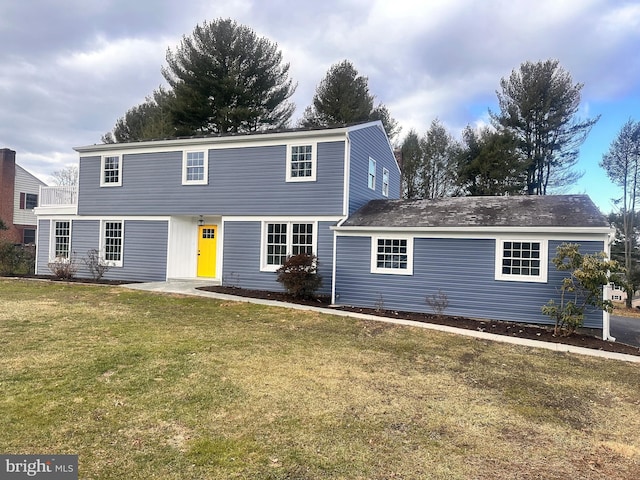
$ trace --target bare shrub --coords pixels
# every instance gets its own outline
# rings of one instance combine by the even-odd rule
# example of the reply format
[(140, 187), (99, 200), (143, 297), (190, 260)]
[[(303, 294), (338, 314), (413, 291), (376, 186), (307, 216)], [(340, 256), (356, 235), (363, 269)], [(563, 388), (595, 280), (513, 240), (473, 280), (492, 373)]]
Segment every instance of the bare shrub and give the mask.
[(51, 272), (56, 278), (64, 280), (69, 280), (74, 278), (78, 270), (76, 259), (73, 253), (68, 257), (57, 257), (52, 261), (48, 263), (48, 267)]
[(448, 297), (445, 292), (440, 289), (439, 288), (437, 293), (431, 295), (427, 295), (425, 299), (426, 303), (432, 308), (435, 314), (440, 315), (448, 308), (449, 304)]
[(83, 258), (83, 262), (87, 267), (94, 281), (100, 280), (104, 275), (111, 267), (100, 255), (98, 249), (91, 249), (87, 251), (87, 256)]
[(384, 310), (384, 305), (385, 305), (383, 296), (380, 292), (378, 295), (378, 299), (376, 301), (374, 305), (375, 311), (379, 313), (383, 310)]

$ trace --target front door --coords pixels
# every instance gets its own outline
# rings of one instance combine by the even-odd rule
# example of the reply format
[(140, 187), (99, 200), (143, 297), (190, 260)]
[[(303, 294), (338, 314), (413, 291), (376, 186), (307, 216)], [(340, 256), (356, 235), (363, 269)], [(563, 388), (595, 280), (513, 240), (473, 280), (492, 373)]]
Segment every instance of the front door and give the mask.
[(199, 226), (198, 249), (197, 274), (198, 277), (216, 277), (216, 253), (217, 231), (217, 226), (211, 225), (206, 225), (204, 226)]

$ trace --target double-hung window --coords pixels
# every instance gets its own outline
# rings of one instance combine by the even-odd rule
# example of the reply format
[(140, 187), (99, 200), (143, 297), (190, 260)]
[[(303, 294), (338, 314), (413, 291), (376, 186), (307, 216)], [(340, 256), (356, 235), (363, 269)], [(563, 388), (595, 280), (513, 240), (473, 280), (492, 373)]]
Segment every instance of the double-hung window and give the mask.
[(287, 146), (287, 163), (286, 182), (316, 181), (316, 143)]
[(208, 163), (205, 151), (186, 151), (183, 155), (183, 159), (182, 182), (184, 185), (197, 184), (203, 185), (208, 183)]
[(123, 221), (104, 221), (102, 231), (102, 250), (104, 253), (104, 260), (109, 265), (118, 267), (122, 266), (123, 254)]
[(547, 264), (548, 260), (547, 249), (547, 241), (541, 240), (510, 238), (512, 239), (498, 239), (496, 242), (496, 270), (495, 274), (496, 280), (534, 282), (547, 282)]
[(71, 234), (71, 222), (68, 220), (57, 220), (52, 222), (52, 242), (53, 250), (49, 256), (53, 259), (68, 259), (70, 256)]
[(101, 175), (100, 186), (121, 186), (122, 182), (122, 160), (120, 156), (114, 155), (109, 156), (103, 156), (101, 160)]
[(36, 208), (38, 205), (38, 194), (25, 193), (21, 192), (20, 195), (20, 209), (25, 209), (30, 210)]
[(409, 237), (390, 237), (372, 237), (371, 252), (371, 273), (397, 274), (404, 275), (413, 275), (413, 238)]
[(368, 172), (368, 186), (370, 189), (375, 190), (376, 186), (376, 162), (373, 158), (369, 157)]
[(383, 168), (382, 183), (382, 195), (386, 197), (388, 197), (389, 193), (389, 170), (385, 168)]
[(316, 222), (263, 222), (263, 238), (262, 271), (275, 271), (281, 266), (289, 255), (294, 255), (305, 253), (310, 255), (315, 252), (316, 242)]

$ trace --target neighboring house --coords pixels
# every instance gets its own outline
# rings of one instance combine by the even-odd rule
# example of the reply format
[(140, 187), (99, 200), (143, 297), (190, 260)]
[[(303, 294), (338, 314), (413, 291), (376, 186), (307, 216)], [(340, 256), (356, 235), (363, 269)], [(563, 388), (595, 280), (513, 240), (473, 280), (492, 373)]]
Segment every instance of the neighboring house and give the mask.
[[(287, 255), (304, 252), (317, 254), (323, 282), (321, 293), (332, 295), (333, 304), (431, 312), (424, 298), (442, 290), (450, 302), (446, 314), (548, 324), (540, 309), (551, 298), (557, 298), (562, 276), (551, 263), (557, 245), (565, 241), (579, 242), (583, 252), (609, 251), (609, 224), (587, 196), (509, 197), (476, 197), (412, 201), (400, 201), (400, 170), (380, 121), (348, 127), (192, 138), (80, 147), (79, 192), (50, 187), (36, 212), (39, 218), (37, 272), (46, 275), (48, 263), (58, 257), (85, 256), (88, 249), (98, 249), (111, 267), (105, 278), (146, 281), (185, 278), (208, 278), (223, 284), (252, 289), (282, 290), (275, 273)], [(602, 329), (604, 338), (609, 338), (608, 315), (590, 311), (585, 326)], [(79, 261), (80, 275), (89, 275)]]
[(609, 284), (610, 290), (610, 298), (612, 301), (625, 302), (627, 298), (627, 296), (626, 292), (622, 287), (615, 284), (616, 283), (611, 283)]
[(34, 244), (36, 240), (36, 230), (37, 220), (33, 210), (38, 204), (39, 188), (46, 184), (15, 163), (16, 152), (6, 148), (0, 150), (0, 216), (8, 230), (0, 232), (0, 238), (16, 244)]

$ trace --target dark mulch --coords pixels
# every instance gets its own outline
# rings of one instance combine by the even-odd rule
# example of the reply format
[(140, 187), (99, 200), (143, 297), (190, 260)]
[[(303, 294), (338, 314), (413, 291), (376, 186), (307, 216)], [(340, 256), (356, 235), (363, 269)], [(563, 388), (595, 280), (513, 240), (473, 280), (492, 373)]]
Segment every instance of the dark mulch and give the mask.
[(115, 285), (120, 285), (136, 283), (141, 283), (136, 281), (118, 280), (111, 280), (103, 278), (96, 280), (89, 278), (79, 278), (75, 277), (70, 279), (62, 279), (52, 275), (38, 275), (31, 274), (27, 275), (14, 275), (10, 278), (26, 278), (33, 279), (48, 280), (54, 282), (64, 282), (73, 283), (92, 284)]
[(501, 335), (556, 343), (560, 343), (599, 350), (636, 355), (640, 355), (640, 348), (616, 342), (604, 341), (597, 336), (597, 330), (583, 329), (567, 337), (563, 336), (554, 336), (552, 328), (539, 325), (522, 324), (510, 322), (489, 320), (483, 320), (461, 317), (423, 313), (353, 307), (330, 307), (330, 297), (321, 297), (311, 300), (302, 300), (296, 299), (285, 293), (271, 292), (259, 290), (253, 290), (224, 286), (207, 286), (198, 289), (239, 296), (272, 300), (320, 307), (329, 310), (341, 310), (420, 322), (450, 326), (464, 329), (480, 331)]

